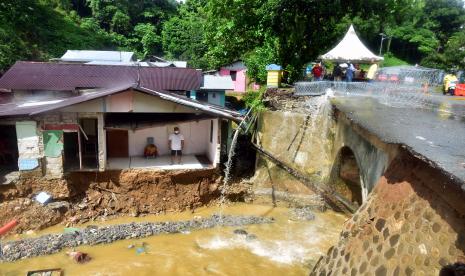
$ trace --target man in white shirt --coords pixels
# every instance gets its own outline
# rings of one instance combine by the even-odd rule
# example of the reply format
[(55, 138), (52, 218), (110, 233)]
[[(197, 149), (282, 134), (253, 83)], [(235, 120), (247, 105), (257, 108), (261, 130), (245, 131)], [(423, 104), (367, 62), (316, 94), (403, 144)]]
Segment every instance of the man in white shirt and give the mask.
[(174, 133), (170, 134), (169, 137), (169, 146), (171, 150), (171, 165), (173, 165), (174, 164), (175, 156), (178, 161), (177, 162), (178, 164), (182, 164), (181, 158), (182, 156), (182, 150), (184, 147), (184, 137), (180, 132), (178, 127), (174, 127)]

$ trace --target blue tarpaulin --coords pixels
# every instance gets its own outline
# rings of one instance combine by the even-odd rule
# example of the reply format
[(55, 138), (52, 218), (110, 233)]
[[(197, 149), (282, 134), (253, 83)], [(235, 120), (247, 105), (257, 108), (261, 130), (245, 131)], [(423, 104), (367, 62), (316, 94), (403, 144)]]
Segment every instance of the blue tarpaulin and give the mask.
[(38, 167), (39, 165), (38, 159), (18, 159), (18, 164), (19, 170), (32, 170)]

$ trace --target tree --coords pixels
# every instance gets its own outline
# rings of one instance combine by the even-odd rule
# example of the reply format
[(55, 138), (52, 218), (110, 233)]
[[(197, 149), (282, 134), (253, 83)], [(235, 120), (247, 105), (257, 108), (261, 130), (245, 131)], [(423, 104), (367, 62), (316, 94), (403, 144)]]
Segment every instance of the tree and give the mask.
[(206, 1), (204, 0), (190, 0), (180, 6), (179, 11), (179, 15), (173, 17), (164, 23), (162, 34), (162, 42), (165, 55), (169, 58), (187, 60), (190, 66), (205, 69), (209, 68), (209, 64), (205, 56), (209, 46), (209, 44), (205, 39), (205, 31), (204, 26), (206, 21), (205, 18), (204, 8)]
[(130, 19), (128, 15), (123, 12), (119, 10), (117, 10), (113, 15), (110, 26), (112, 31), (122, 34), (127, 34), (131, 28)]
[(137, 39), (135, 40), (140, 43), (137, 43), (139, 47), (137, 49), (139, 52), (139, 56), (144, 57), (144, 58), (151, 55), (158, 55), (162, 52), (161, 45), (161, 37), (156, 32), (156, 28), (152, 24), (146, 23), (140, 23), (135, 26), (134, 31), (134, 35)]
[(60, 56), (68, 49), (73, 49), (100, 48), (107, 47), (110, 43), (107, 36), (99, 32), (94, 32), (86, 28), (80, 26), (80, 24), (63, 12), (58, 10), (53, 9), (53, 5), (47, 1), (27, 0), (20, 1), (10, 0), (0, 1), (0, 70), (4, 70), (17, 60), (46, 60), (52, 57)]

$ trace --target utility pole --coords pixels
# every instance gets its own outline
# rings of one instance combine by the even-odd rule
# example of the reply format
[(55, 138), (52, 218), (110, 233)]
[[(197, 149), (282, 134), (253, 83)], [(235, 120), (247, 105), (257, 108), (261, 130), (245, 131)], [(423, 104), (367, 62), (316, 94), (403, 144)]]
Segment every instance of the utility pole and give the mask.
[(380, 43), (379, 56), (383, 55), (382, 54), (382, 50), (383, 42), (387, 37), (387, 35), (383, 33), (378, 34), (381, 36), (381, 41)]

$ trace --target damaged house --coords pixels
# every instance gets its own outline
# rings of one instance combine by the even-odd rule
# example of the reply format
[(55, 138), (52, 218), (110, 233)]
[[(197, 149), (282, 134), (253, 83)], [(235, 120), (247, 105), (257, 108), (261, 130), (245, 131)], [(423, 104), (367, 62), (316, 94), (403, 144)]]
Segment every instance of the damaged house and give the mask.
[[(186, 93), (199, 90), (202, 84), (202, 74), (198, 70), (186, 68), (170, 68), (78, 64), (68, 63), (18, 62), (0, 78), (0, 169), (0, 182), (7, 182), (13, 177), (25, 171), (51, 178), (61, 178), (65, 172), (76, 171), (99, 171), (135, 168), (192, 169), (218, 166), (221, 144), (228, 137), (222, 137), (221, 133), (227, 133), (228, 120), (239, 120), (240, 115), (223, 107), (202, 102), (185, 97)], [(168, 138), (176, 125), (185, 137), (185, 147), (183, 151), (183, 165), (170, 165)], [(158, 157), (144, 157), (144, 151), (147, 145), (155, 145), (158, 152)]]

